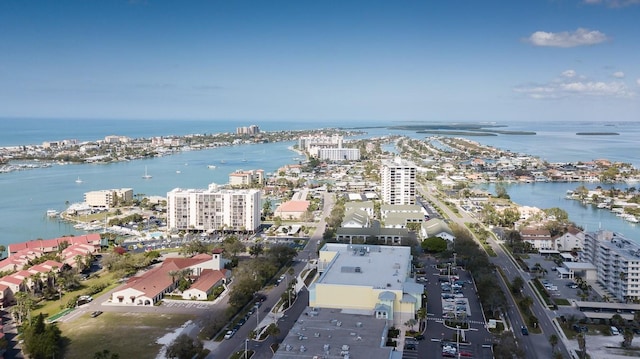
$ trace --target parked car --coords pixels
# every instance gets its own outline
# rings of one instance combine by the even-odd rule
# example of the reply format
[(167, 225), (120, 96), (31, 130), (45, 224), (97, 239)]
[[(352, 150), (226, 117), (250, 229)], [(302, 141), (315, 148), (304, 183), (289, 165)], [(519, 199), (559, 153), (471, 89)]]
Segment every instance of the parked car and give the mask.
[(234, 336), (235, 332), (234, 330), (228, 330), (223, 338), (227, 340), (232, 338)]
[(96, 311), (92, 312), (90, 316), (93, 318), (94, 318), (102, 314), (104, 312), (100, 311)]
[(620, 332), (617, 327), (613, 326), (610, 327), (611, 335), (619, 335), (620, 333)]

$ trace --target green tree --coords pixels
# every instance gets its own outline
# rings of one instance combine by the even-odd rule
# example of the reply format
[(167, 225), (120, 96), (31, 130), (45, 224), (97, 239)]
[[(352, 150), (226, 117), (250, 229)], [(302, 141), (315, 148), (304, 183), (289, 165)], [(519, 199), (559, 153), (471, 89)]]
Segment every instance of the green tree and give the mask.
[(203, 349), (203, 343), (198, 339), (193, 339), (185, 334), (180, 334), (167, 348), (166, 354), (166, 358), (187, 359), (191, 359), (195, 356), (201, 353)]
[(559, 339), (557, 335), (555, 334), (551, 334), (548, 340), (552, 348), (552, 352), (555, 352), (555, 347), (557, 346)]
[(28, 353), (30, 358), (35, 359), (46, 359), (60, 357), (61, 352), (62, 338), (60, 329), (54, 323), (50, 324), (45, 324), (43, 314), (40, 314), (30, 322), (23, 331), (24, 343), (24, 349), (26, 353)]
[(276, 324), (272, 323), (265, 329), (266, 334), (269, 335), (274, 336), (274, 337), (280, 334), (280, 330), (278, 326)]
[(103, 349), (105, 350), (94, 353), (94, 355), (93, 359), (119, 359), (120, 357), (118, 353), (112, 353), (107, 349)]
[(414, 318), (407, 320), (404, 324), (410, 328), (412, 332), (414, 327), (417, 323), (417, 322)]
[(518, 347), (512, 332), (505, 331), (497, 338), (498, 342), (494, 347), (494, 355), (495, 359), (503, 359), (524, 358), (524, 351)]
[(268, 258), (278, 265), (279, 268), (290, 262), (297, 255), (297, 251), (289, 246), (282, 244), (277, 244), (279, 245), (274, 245), (269, 248), (266, 254)]
[(497, 198), (506, 199), (510, 199), (510, 197), (508, 193), (507, 192), (506, 188), (503, 183), (498, 183), (495, 188), (496, 192), (496, 196)]
[(182, 246), (182, 252), (186, 255), (190, 255), (202, 253), (210, 253), (211, 249), (208, 245), (198, 239), (194, 239), (186, 243)]
[(222, 246), (225, 252), (229, 253), (232, 257), (237, 257), (238, 254), (245, 251), (246, 250), (245, 246), (237, 237), (233, 236), (228, 236), (230, 237), (225, 238), (223, 242)]
[(438, 237), (430, 237), (421, 242), (421, 246), (424, 251), (431, 253), (439, 253), (443, 252), (447, 250), (447, 242), (445, 239)]
[(631, 347), (633, 338), (634, 338), (634, 333), (631, 327), (625, 327), (623, 333), (623, 338), (622, 347), (626, 348)]
[(522, 277), (520, 276), (516, 276), (513, 280), (511, 284), (511, 290), (513, 294), (519, 294), (524, 285), (524, 281)]
[(262, 244), (261, 243), (257, 243), (255, 244), (249, 248), (249, 252), (251, 256), (256, 257), (260, 256), (264, 251), (264, 248)]

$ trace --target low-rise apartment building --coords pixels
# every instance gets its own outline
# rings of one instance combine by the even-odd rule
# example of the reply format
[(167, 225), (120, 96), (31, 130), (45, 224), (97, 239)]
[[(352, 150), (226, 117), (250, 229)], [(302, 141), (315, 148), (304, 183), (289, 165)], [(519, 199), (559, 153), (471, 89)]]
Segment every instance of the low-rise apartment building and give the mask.
[(119, 203), (133, 201), (133, 189), (129, 188), (122, 188), (120, 189), (115, 189), (92, 191), (84, 193), (84, 202), (92, 208), (103, 208), (107, 209), (111, 208), (115, 206)]

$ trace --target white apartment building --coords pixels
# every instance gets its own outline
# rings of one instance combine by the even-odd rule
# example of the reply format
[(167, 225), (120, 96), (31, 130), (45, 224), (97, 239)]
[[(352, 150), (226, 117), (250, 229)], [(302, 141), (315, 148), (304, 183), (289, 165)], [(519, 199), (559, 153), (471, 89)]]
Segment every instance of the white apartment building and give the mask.
[(333, 135), (331, 136), (304, 136), (300, 137), (298, 143), (299, 149), (305, 151), (309, 151), (312, 147), (323, 148), (341, 148), (343, 144), (343, 136), (339, 135)]
[(133, 200), (133, 190), (130, 188), (123, 188), (119, 189), (112, 189), (106, 190), (92, 191), (84, 193), (84, 202), (89, 206), (93, 208), (104, 208), (108, 209), (118, 204), (119, 203), (131, 201)]
[(596, 267), (597, 281), (619, 300), (624, 302), (629, 301), (640, 300), (640, 245), (635, 241), (625, 238), (622, 234), (601, 230), (597, 232), (585, 232), (584, 250), (581, 253), (581, 260), (590, 262)]
[(356, 148), (317, 148), (317, 157), (319, 160), (338, 161), (356, 161), (360, 160), (360, 150)]
[(253, 232), (257, 230), (260, 224), (261, 199), (259, 190), (253, 189), (228, 189), (220, 188), (215, 184), (211, 184), (208, 189), (183, 189), (177, 188), (167, 193), (167, 223), (169, 229), (182, 230), (213, 231), (217, 230), (248, 231)]
[(398, 157), (394, 161), (388, 160), (383, 160), (381, 167), (381, 183), (382, 199), (385, 204), (414, 204), (416, 192), (416, 177), (417, 167), (413, 164)]
[(241, 135), (246, 135), (244, 134), (252, 135), (259, 134), (260, 132), (259, 126), (255, 125), (250, 125), (252, 126), (247, 126), (237, 127), (236, 130), (236, 134)]

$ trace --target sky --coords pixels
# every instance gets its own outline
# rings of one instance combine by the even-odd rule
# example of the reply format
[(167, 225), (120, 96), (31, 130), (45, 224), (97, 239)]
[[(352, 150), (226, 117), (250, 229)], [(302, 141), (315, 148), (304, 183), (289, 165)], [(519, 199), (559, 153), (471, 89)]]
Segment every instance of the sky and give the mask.
[(640, 121), (640, 0), (456, 0), (385, 0), (271, 0), (267, 1), (219, 0), (199, 1), (123, 0), (0, 0), (0, 118), (218, 119), (333, 121), (413, 121), (436, 122), (483, 121)]

